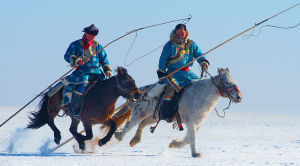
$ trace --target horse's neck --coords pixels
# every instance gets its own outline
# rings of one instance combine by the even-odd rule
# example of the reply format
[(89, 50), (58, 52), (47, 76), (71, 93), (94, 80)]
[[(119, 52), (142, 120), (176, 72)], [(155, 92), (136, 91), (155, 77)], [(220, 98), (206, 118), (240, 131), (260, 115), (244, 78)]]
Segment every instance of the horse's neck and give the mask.
[(199, 101), (199, 103), (203, 103), (203, 105), (209, 109), (216, 105), (217, 102), (220, 97), (220, 95), (217, 87), (216, 87), (211, 79), (206, 79), (202, 80), (197, 80), (193, 81), (191, 87), (189, 88), (190, 92), (189, 92), (192, 96), (193, 94), (192, 98)]
[(115, 78), (113, 77), (109, 78), (111, 79), (107, 79), (102, 82), (100, 82), (97, 88), (98, 92), (103, 98), (104, 100), (105, 98), (106, 102), (109, 102), (109, 104), (112, 104), (116, 102), (120, 95), (117, 91), (116, 88)]

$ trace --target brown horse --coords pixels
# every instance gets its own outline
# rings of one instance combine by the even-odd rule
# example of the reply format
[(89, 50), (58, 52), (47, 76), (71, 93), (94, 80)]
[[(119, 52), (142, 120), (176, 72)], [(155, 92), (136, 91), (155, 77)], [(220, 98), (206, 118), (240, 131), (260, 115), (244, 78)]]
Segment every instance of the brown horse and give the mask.
[[(84, 141), (92, 139), (93, 136), (92, 127), (93, 124), (103, 124), (111, 128), (109, 132), (108, 132), (106, 136), (98, 141), (98, 145), (101, 146), (107, 143), (111, 138), (117, 128), (117, 123), (110, 119), (114, 111), (116, 102), (119, 97), (122, 96), (130, 100), (136, 100), (140, 96), (140, 92), (131, 76), (128, 74), (126, 69), (119, 67), (117, 70), (118, 74), (117, 75), (103, 81), (97, 82), (87, 93), (84, 100), (85, 101), (80, 115), (80, 120), (71, 116), (72, 121), (69, 130), (77, 141), (79, 145), (80, 149), (85, 150), (85, 145)], [(61, 137), (60, 132), (54, 123), (54, 119), (57, 115), (61, 108), (60, 108), (63, 95), (63, 87), (56, 94), (51, 97), (50, 98), (46, 92), (43, 97), (40, 103), (38, 112), (32, 112), (32, 117), (30, 117), (30, 122), (26, 128), (37, 129), (41, 127), (47, 123), (54, 132), (54, 140), (56, 144), (60, 144)], [(85, 130), (86, 134), (85, 136), (77, 132), (77, 128), (80, 121), (82, 122)]]

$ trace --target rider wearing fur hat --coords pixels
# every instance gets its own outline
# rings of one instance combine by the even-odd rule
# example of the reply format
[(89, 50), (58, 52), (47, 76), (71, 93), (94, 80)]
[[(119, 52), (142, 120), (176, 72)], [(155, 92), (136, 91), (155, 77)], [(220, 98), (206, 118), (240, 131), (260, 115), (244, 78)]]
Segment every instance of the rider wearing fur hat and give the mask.
[[(98, 34), (98, 30), (94, 24), (91, 25), (83, 29), (84, 34), (82, 38), (71, 43), (66, 52), (64, 58), (72, 67), (76, 67), (76, 70), (70, 75), (64, 78), (62, 81), (65, 86), (64, 91), (64, 95), (62, 104), (63, 108), (68, 109), (68, 115), (79, 116), (83, 105), (83, 101), (85, 91), (87, 87), (89, 80), (104, 80), (106, 76), (110, 77), (112, 75), (112, 71), (108, 61), (106, 52), (98, 42), (94, 40), (97, 34)], [(102, 67), (103, 71), (99, 68)]]
[[(164, 47), (161, 55), (159, 61), (159, 68), (157, 72), (159, 78), (163, 77), (183, 66), (203, 54), (202, 52), (195, 42), (189, 39), (188, 38), (188, 31), (185, 24), (178, 24), (172, 31), (170, 35), (170, 40)], [(188, 84), (191, 80), (200, 78), (189, 69), (193, 64), (192, 62), (190, 65), (180, 70), (168, 78), (167, 81), (161, 83), (167, 83), (165, 92), (163, 96), (162, 110), (160, 115), (160, 119), (170, 121), (175, 112), (170, 111), (171, 101), (172, 97)], [(208, 60), (205, 59), (205, 57), (201, 57), (196, 61), (201, 65), (202, 69), (207, 69), (209, 64)]]

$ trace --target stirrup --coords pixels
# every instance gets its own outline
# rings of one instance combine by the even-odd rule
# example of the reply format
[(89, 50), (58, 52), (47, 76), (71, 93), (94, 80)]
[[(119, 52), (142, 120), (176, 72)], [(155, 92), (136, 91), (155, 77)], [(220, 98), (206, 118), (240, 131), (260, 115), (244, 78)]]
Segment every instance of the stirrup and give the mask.
[(150, 127), (150, 132), (153, 133), (154, 133), (154, 132), (160, 121), (161, 120), (158, 120), (156, 125), (152, 127)]

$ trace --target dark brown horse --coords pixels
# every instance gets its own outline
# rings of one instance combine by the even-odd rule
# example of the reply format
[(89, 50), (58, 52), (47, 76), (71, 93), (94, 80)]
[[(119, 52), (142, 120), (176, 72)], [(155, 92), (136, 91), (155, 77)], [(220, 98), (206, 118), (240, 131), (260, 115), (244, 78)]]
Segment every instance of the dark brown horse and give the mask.
[[(92, 139), (93, 136), (92, 127), (93, 124), (103, 124), (111, 128), (105, 137), (99, 140), (98, 144), (101, 146), (107, 143), (111, 138), (117, 128), (117, 123), (110, 119), (114, 111), (116, 102), (119, 97), (122, 96), (130, 100), (136, 100), (140, 96), (140, 92), (131, 76), (128, 74), (126, 69), (119, 67), (117, 70), (118, 74), (117, 75), (103, 81), (97, 82), (87, 93), (84, 100), (85, 101), (80, 116), (80, 121), (78, 119), (71, 116), (72, 122), (69, 130), (77, 141), (79, 145), (80, 149), (85, 150), (85, 145), (84, 141)], [(47, 123), (54, 132), (54, 140), (56, 144), (60, 144), (61, 137), (60, 132), (54, 123), (54, 119), (57, 115), (60, 110), (61, 103), (63, 95), (63, 88), (50, 98), (46, 92), (43, 97), (40, 103), (40, 109), (36, 112), (32, 112), (32, 117), (30, 117), (30, 122), (26, 128), (38, 129)], [(85, 136), (77, 132), (78, 124), (82, 121), (86, 134)]]

